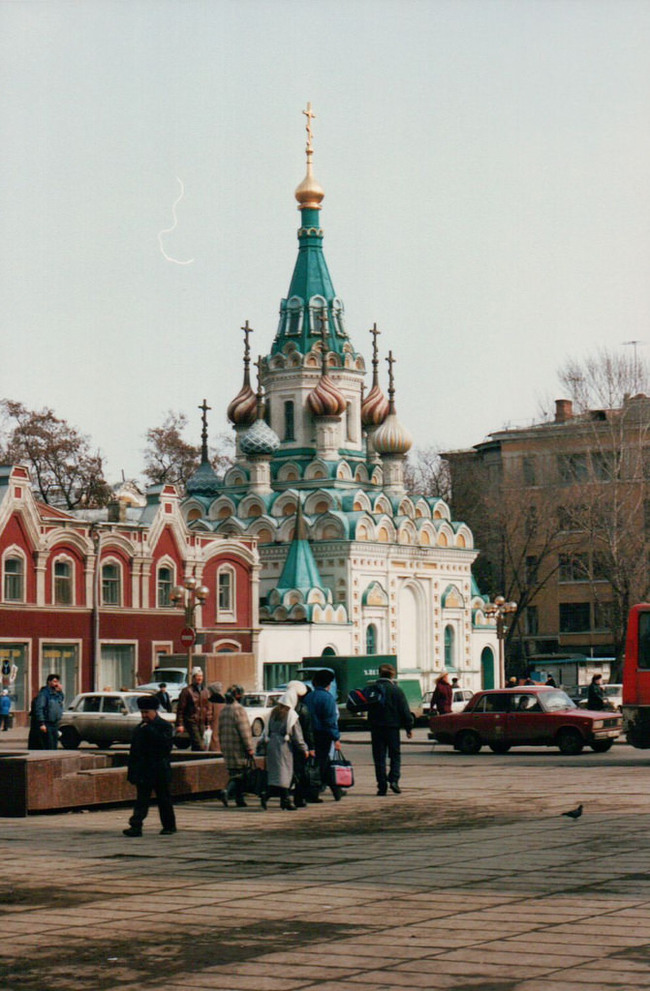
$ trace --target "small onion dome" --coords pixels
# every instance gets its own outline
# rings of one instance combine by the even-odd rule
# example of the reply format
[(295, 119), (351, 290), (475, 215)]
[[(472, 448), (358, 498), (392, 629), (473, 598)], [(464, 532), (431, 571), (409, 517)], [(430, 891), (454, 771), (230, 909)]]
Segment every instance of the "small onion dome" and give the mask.
[(298, 209), (305, 209), (309, 208), (319, 210), (321, 209), (320, 205), (325, 195), (324, 191), (320, 185), (314, 178), (311, 171), (311, 166), (308, 165), (307, 175), (295, 190), (295, 197), (299, 205)]
[(255, 422), (257, 409), (257, 397), (246, 380), (240, 391), (227, 407), (227, 415), (229, 420), (236, 426), (253, 424)]
[(248, 457), (262, 455), (271, 455), (280, 447), (280, 441), (278, 436), (268, 425), (263, 419), (258, 418), (240, 440), (240, 446), (242, 453)]
[(389, 404), (379, 386), (376, 383), (364, 399), (361, 408), (361, 416), (362, 424), (366, 427), (378, 426), (384, 422), (389, 412)]
[(193, 475), (188, 480), (186, 484), (186, 490), (189, 495), (204, 497), (214, 496), (218, 494), (220, 488), (218, 478), (212, 467), (208, 461), (204, 461)]
[(307, 401), (311, 412), (316, 416), (339, 416), (347, 409), (347, 403), (344, 397), (331, 380), (328, 375), (323, 375), (316, 386), (309, 395)]
[(412, 445), (412, 438), (406, 429), (402, 426), (397, 417), (396, 413), (391, 412), (380, 427), (376, 431), (373, 436), (374, 449), (381, 455), (402, 455), (407, 453)]

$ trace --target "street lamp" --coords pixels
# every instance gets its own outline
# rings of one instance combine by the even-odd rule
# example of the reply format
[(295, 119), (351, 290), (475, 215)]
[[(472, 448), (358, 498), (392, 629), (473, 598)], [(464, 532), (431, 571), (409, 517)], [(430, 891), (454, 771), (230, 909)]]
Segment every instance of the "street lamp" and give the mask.
[(190, 576), (185, 579), (182, 585), (175, 586), (170, 593), (170, 600), (174, 605), (184, 609), (185, 627), (181, 633), (181, 641), (187, 648), (187, 656), (188, 672), (187, 683), (191, 685), (193, 664), (192, 657), (194, 644), (196, 640), (196, 632), (194, 624), (195, 614), (197, 607), (204, 603), (209, 593), (208, 587), (199, 584), (195, 577)]
[(505, 638), (508, 628), (506, 625), (506, 615), (513, 614), (517, 611), (518, 605), (515, 601), (507, 602), (503, 596), (500, 595), (495, 597), (494, 602), (487, 603), (485, 607), (485, 614), (496, 621), (496, 629), (499, 648), (499, 675), (501, 687), (505, 686), (505, 667), (504, 644)]

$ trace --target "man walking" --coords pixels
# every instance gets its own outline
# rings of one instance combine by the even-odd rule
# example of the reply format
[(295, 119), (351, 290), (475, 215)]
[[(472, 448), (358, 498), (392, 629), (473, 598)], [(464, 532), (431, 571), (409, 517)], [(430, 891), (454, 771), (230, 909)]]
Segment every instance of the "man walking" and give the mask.
[(152, 790), (157, 798), (162, 829), (160, 835), (170, 835), (176, 832), (176, 821), (170, 792), (171, 768), (169, 757), (173, 744), (173, 727), (158, 715), (159, 702), (154, 694), (138, 698), (138, 706), (141, 711), (142, 721), (133, 734), (129, 756), (127, 780), (136, 786), (137, 796), (129, 827), (123, 830), (124, 835), (130, 837), (141, 837), (144, 819), (148, 816)]
[[(336, 750), (341, 750), (338, 722), (338, 709), (336, 701), (329, 688), (334, 678), (334, 672), (325, 669), (315, 671), (312, 681), (313, 690), (304, 697), (304, 704), (311, 714), (316, 759), (319, 766), (322, 783), (325, 787), (329, 783), (335, 801), (339, 801), (344, 794), (343, 789), (331, 783), (330, 774), (330, 752), (333, 744)], [(317, 798), (311, 801), (322, 801)]]
[(158, 698), (160, 704), (160, 708), (167, 712), (172, 712), (172, 705), (170, 696), (167, 690), (167, 684), (163, 682), (159, 684), (159, 690), (155, 693), (155, 697)]
[[(378, 685), (383, 691), (383, 702), (372, 705), (368, 712), (371, 735), (372, 750), (377, 786), (377, 796), (386, 796), (388, 787), (396, 794), (402, 793), (399, 784), (401, 768), (400, 728), (404, 728), (408, 739), (412, 737), (413, 718), (403, 691), (393, 682), (397, 671), (389, 664), (380, 664)], [(386, 765), (387, 755), (389, 763), (388, 775)]]
[(229, 774), (229, 783), (220, 796), (224, 806), (228, 807), (228, 799), (234, 796), (237, 807), (246, 807), (243, 786), (243, 776), (249, 761), (254, 756), (254, 748), (250, 722), (244, 709), (240, 703), (245, 690), (239, 685), (232, 685), (225, 694), (225, 704), (221, 710), (219, 718), (219, 740), (223, 757)]
[(47, 676), (46, 684), (39, 691), (32, 704), (30, 728), (28, 743), (28, 749), (56, 750), (58, 746), (58, 735), (60, 721), (63, 713), (64, 697), (59, 675), (53, 673)]
[(211, 708), (208, 691), (203, 686), (203, 670), (199, 667), (195, 667), (192, 671), (192, 679), (191, 684), (183, 689), (178, 700), (176, 719), (176, 729), (178, 733), (182, 733), (186, 730), (190, 738), (192, 751), (205, 751), (204, 737), (205, 731), (211, 724)]

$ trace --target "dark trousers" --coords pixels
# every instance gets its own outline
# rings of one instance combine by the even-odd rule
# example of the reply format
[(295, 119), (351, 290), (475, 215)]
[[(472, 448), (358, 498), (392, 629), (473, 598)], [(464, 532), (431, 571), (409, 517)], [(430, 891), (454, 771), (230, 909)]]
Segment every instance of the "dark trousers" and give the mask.
[[(399, 728), (380, 726), (371, 727), (372, 752), (378, 790), (386, 792), (388, 783), (397, 784), (400, 777), (401, 765), (400, 732)], [(389, 761), (389, 770), (387, 776), (386, 767), (387, 756)]]
[(0, 720), (2, 723), (2, 730), (5, 731), (9, 730), (11, 718), (10, 714), (4, 714), (0, 716)]
[(230, 778), (226, 791), (227, 798), (234, 798), (237, 806), (243, 806), (245, 802), (244, 779), (242, 772), (235, 772)]
[(150, 784), (137, 785), (137, 796), (132, 815), (129, 821), (131, 828), (142, 830), (142, 825), (148, 814), (151, 801), (152, 790), (156, 795), (161, 823), (164, 829), (176, 829), (175, 815), (170, 792), (170, 784), (165, 775), (160, 775)]
[(204, 729), (201, 725), (190, 721), (185, 724), (185, 728), (187, 731), (191, 741), (191, 751), (204, 751), (205, 747), (203, 739)]
[[(31, 720), (28, 742), (28, 749), (47, 750), (56, 750), (58, 747), (58, 723), (49, 723), (41, 724)], [(44, 724), (47, 730), (43, 731), (39, 727)]]
[(327, 733), (320, 731), (314, 731), (315, 751), (315, 755), (319, 765), (322, 785), (325, 787), (329, 785), (333, 795), (337, 799), (341, 797), (341, 789), (331, 783), (330, 771), (331, 761), (329, 756), (333, 741), (331, 736)]

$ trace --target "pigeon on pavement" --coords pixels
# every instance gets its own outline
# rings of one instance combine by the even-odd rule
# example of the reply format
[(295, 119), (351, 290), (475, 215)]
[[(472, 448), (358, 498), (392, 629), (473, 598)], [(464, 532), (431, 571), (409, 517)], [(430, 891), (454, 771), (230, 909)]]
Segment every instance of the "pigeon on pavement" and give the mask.
[(576, 820), (582, 816), (583, 812), (583, 806), (581, 803), (577, 808), (566, 812), (562, 813), (562, 815)]

